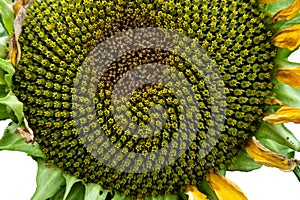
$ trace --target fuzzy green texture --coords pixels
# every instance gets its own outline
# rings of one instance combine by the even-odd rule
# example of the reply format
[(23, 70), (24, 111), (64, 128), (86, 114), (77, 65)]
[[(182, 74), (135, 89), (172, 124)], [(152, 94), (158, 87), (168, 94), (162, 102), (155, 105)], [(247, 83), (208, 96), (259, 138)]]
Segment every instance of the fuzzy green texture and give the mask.
[[(269, 101), (272, 94), (273, 85), (270, 80), (275, 66), (271, 63), (276, 54), (269, 40), (273, 33), (265, 27), (270, 16), (263, 14), (264, 4), (239, 0), (167, 1), (76, 1), (63, 1), (49, 0), (47, 1), (35, 1), (32, 7), (28, 10), (23, 32), (19, 39), (22, 49), (22, 56), (14, 77), (14, 93), (24, 104), (24, 113), (35, 133), (35, 137), (45, 155), (48, 163), (55, 164), (64, 171), (90, 183), (96, 183), (107, 189), (114, 190), (133, 197), (153, 196), (184, 191), (187, 184), (196, 185), (201, 183), (206, 173), (231, 167), (241, 149), (258, 129), (262, 114), (269, 109)], [(153, 137), (145, 139), (137, 139), (126, 134), (116, 126), (109, 109), (111, 87), (106, 85), (116, 82), (117, 78), (135, 66), (132, 61), (136, 55), (141, 54), (136, 64), (156, 62), (170, 65), (183, 73), (194, 89), (201, 114), (199, 118), (198, 127), (193, 134), (196, 138), (185, 153), (171, 165), (150, 173), (133, 174), (111, 169), (99, 161), (85, 149), (76, 129), (72, 115), (72, 95), (74, 80), (79, 68), (86, 57), (98, 44), (111, 36), (124, 30), (149, 26), (174, 30), (191, 37), (200, 44), (215, 61), (217, 68), (208, 70), (218, 70), (223, 77), (227, 103), (225, 125), (215, 126), (223, 132), (218, 138), (214, 132), (208, 132), (207, 127), (213, 122), (210, 116), (211, 102), (203, 76), (195, 71), (191, 65), (178, 56), (168, 52), (145, 49), (135, 52), (130, 52), (114, 63), (106, 75), (112, 79), (104, 79), (99, 82), (95, 102), (99, 123), (109, 139), (118, 147), (130, 151), (145, 153), (155, 151), (167, 144), (175, 135), (179, 123), (180, 111), (176, 97), (167, 89), (159, 85), (145, 87), (135, 93), (130, 100), (131, 111), (130, 116), (140, 125), (149, 123), (149, 108), (154, 104), (160, 104), (167, 109), (168, 119), (163, 130)], [(210, 144), (215, 144), (209, 154), (201, 158), (196, 155), (207, 145), (204, 138), (210, 138)], [(86, 127), (96, 133), (85, 140), (101, 140), (91, 124)], [(101, 147), (96, 146), (95, 150), (102, 154)], [(89, 78), (82, 76), (83, 89), (89, 89), (84, 87), (84, 80)], [(87, 116), (82, 115), (82, 120), (87, 120)], [(116, 71), (117, 76), (111, 76)], [(109, 158), (115, 158), (110, 153)], [(119, 163), (124, 165), (129, 163)]]

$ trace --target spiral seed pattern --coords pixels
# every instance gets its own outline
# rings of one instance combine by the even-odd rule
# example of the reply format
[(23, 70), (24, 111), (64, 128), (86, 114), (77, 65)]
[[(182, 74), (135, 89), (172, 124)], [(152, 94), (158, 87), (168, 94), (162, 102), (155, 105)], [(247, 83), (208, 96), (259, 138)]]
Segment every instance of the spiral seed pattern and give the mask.
[[(276, 53), (269, 40), (273, 33), (265, 26), (270, 17), (263, 13), (264, 5), (253, 0), (187, 0), (173, 1), (153, 0), (140, 1), (114, 0), (110, 1), (86, 0), (73, 1), (69, 0), (36, 0), (28, 11), (22, 35), (19, 40), (22, 47), (22, 57), (13, 80), (15, 84), (14, 92), (24, 104), (24, 111), (37, 140), (49, 163), (55, 164), (63, 170), (87, 182), (97, 183), (106, 188), (116, 190), (126, 195), (141, 196), (175, 193), (186, 188), (187, 184), (197, 185), (209, 171), (230, 168), (237, 154), (257, 129), (262, 115), (268, 108), (273, 87), (270, 78), (275, 67), (272, 61)], [(74, 92), (74, 82), (80, 68), (86, 57), (96, 46), (110, 37), (123, 31), (142, 27), (157, 27), (176, 31), (191, 38), (205, 49), (208, 57), (213, 58), (214, 66), (205, 66), (205, 72), (213, 76), (215, 70), (222, 75), (226, 97), (223, 102), (226, 107), (225, 114), (225, 123), (220, 125), (217, 119), (212, 119), (210, 111), (219, 109), (213, 106), (207, 83), (212, 82), (182, 57), (172, 52), (144, 47), (139, 50), (129, 52), (113, 61), (99, 80), (90, 80), (89, 74), (94, 72), (87, 70), (84, 74), (80, 74), (81, 90), (89, 93), (88, 81), (98, 83), (94, 101), (97, 114), (97, 120), (106, 136), (115, 146), (129, 152), (144, 153), (154, 152), (169, 144), (172, 139), (178, 137), (177, 129), (180, 125), (181, 113), (180, 101), (169, 87), (158, 84), (150, 84), (142, 86), (132, 94), (126, 105), (131, 109), (127, 110), (121, 106), (111, 107), (112, 89), (125, 73), (139, 66), (154, 63), (166, 65), (182, 74), (192, 87), (200, 114), (194, 117), (191, 109), (191, 118), (198, 120), (193, 132), (180, 137), (194, 138), (183, 154), (173, 164), (149, 173), (127, 173), (110, 168), (97, 160), (94, 153), (104, 155), (109, 159), (122, 160), (122, 165), (139, 165), (139, 159), (133, 164), (130, 159), (119, 158), (112, 152), (103, 152), (103, 140), (95, 123), (89, 123), (88, 110), (72, 110), (72, 96)], [(163, 128), (150, 137), (141, 138), (130, 134), (136, 130), (128, 126), (129, 119), (141, 127), (150, 125), (153, 121)], [(74, 119), (74, 112), (80, 117), (80, 123), (86, 124), (84, 132), (88, 133), (85, 138), (80, 137)], [(151, 111), (152, 105), (160, 105), (166, 111), (161, 115)], [(206, 156), (203, 151), (208, 144), (214, 146)], [(96, 145), (91, 145), (89, 150), (85, 148), (84, 143), (96, 142)], [(184, 94), (185, 89), (181, 87), (183, 83), (179, 81), (175, 87), (181, 88)], [(159, 162), (149, 160), (149, 166)], [(120, 127), (115, 121), (120, 121), (124, 126)], [(214, 130), (218, 130), (222, 133), (217, 136)], [(84, 96), (79, 96), (80, 101), (85, 101)], [(119, 115), (111, 115), (114, 109)], [(207, 61), (204, 57), (202, 63)]]

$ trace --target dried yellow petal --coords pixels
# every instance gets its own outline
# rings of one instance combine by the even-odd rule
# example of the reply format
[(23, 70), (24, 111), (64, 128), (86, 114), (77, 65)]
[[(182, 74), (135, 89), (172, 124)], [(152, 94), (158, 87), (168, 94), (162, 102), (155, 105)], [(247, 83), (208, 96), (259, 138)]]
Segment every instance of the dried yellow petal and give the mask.
[(29, 126), (28, 122), (25, 117), (24, 120), (25, 129), (17, 128), (16, 129), (16, 133), (21, 135), (21, 137), (25, 138), (26, 143), (31, 143), (33, 144), (35, 140), (34, 139), (34, 134), (32, 130)]
[(278, 47), (285, 48), (287, 48), (292, 51), (293, 50), (297, 48), (300, 44), (300, 24), (298, 24), (284, 29), (279, 32), (273, 39), (273, 44)]
[(18, 0), (14, 2), (13, 7), (13, 8), (15, 15), (17, 15), (21, 7), (22, 5), (23, 7), (24, 1), (25, 0)]
[(283, 171), (292, 171), (299, 163), (299, 161), (294, 159), (289, 159), (270, 150), (265, 147), (257, 140), (253, 137), (246, 148), (247, 153), (259, 164), (264, 165), (270, 167), (275, 167)]
[(197, 188), (197, 187), (190, 185), (188, 185), (186, 189), (186, 192), (185, 193), (189, 196), (189, 200), (207, 200), (207, 199), (206, 195), (200, 192)]
[(19, 12), (19, 11), (21, 8), (22, 7), (26, 9), (27, 8), (33, 3), (33, 0), (18, 0), (14, 2), (13, 5), (13, 9), (16, 16)]
[(283, 18), (287, 20), (289, 20), (296, 16), (298, 13), (300, 9), (300, 0), (296, 0), (293, 4), (286, 8), (276, 13), (272, 19), (272, 22), (276, 22), (279, 18)]
[(287, 106), (283, 106), (273, 114), (266, 116), (263, 120), (268, 122), (271, 123), (276, 124), (285, 123), (289, 122), (300, 123), (300, 108), (289, 107)]
[(235, 199), (242, 200), (247, 200), (247, 198), (245, 195), (237, 185), (232, 182), (228, 179), (218, 174), (214, 173), (210, 173), (207, 177), (207, 180), (212, 189), (214, 190), (219, 199), (220, 200), (231, 200)]
[(300, 67), (298, 68), (283, 68), (277, 71), (276, 76), (277, 80), (283, 83), (290, 85), (292, 87), (296, 88), (300, 87)]
[(9, 51), (9, 57), (11, 62), (13, 66), (17, 66), (16, 65), (18, 61), (18, 50), (17, 43), (15, 39), (15, 34), (12, 34), (14, 35), (10, 38)]
[(19, 37), (22, 31), (22, 27), (24, 23), (26, 16), (26, 9), (31, 6), (31, 5), (33, 2), (33, 0), (18, 0), (14, 2), (13, 7), (14, 12), (16, 17), (15, 16), (14, 25), (14, 33), (11, 38), (9, 48), (9, 57), (13, 66), (16, 66), (19, 61), (21, 57), (21, 47), (19, 43)]

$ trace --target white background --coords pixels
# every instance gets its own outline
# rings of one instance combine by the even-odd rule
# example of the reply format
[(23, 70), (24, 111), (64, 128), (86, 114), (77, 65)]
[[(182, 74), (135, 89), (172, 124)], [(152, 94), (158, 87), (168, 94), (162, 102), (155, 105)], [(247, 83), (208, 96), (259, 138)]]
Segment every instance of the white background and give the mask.
[[(295, 199), (300, 199), (300, 184), (295, 176), (292, 172), (289, 173), (280, 171), (279, 169), (263, 167), (261, 169), (246, 173), (238, 172), (227, 172), (227, 178), (231, 179), (234, 182), (243, 190), (250, 200), (272, 200)], [(0, 200), (29, 200), (35, 190), (36, 184), (35, 180), (37, 169), (37, 163), (24, 153), (7, 151), (0, 151)], [(291, 123), (287, 125), (295, 135), (296, 137), (300, 138), (300, 125), (296, 125)], [(300, 50), (290, 56), (289, 60), (300, 63)], [(9, 121), (0, 121), (0, 139), (4, 129)], [(300, 153), (296, 154), (296, 158), (300, 159)]]

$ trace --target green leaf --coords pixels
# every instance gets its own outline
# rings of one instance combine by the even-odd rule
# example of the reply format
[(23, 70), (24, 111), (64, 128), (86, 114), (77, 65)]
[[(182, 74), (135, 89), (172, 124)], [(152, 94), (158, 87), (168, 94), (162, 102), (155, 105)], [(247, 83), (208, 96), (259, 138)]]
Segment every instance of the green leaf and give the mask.
[(259, 139), (260, 143), (264, 146), (272, 151), (284, 156), (288, 158), (293, 158), (294, 156), (294, 151), (291, 149), (276, 142), (272, 140), (268, 139)]
[[(16, 120), (15, 118), (16, 116), (17, 120), (19, 123), (20, 125), (23, 121), (24, 116), (23, 109), (23, 103), (20, 102), (14, 94), (10, 91), (7, 95), (7, 96), (0, 98), (0, 104), (5, 105), (8, 107), (7, 110), (8, 112), (3, 114), (6, 115), (7, 113), (11, 116), (10, 118), (15, 121)], [(2, 113), (0, 113), (0, 118), (3, 118)]]
[(296, 166), (293, 171), (299, 182), (300, 182), (300, 167), (298, 166)]
[(277, 99), (284, 103), (290, 105), (288, 106), (296, 107), (300, 107), (300, 88), (293, 88), (288, 85), (281, 83), (276, 80), (272, 81), (277, 85), (275, 89), (273, 90), (276, 94), (276, 99)]
[(0, 37), (0, 58), (5, 59), (7, 56), (7, 52), (5, 48), (7, 47), (9, 40), (9, 36), (2, 36), (4, 37)]
[(49, 168), (43, 159), (37, 159), (38, 164), (37, 181), (37, 187), (35, 192), (31, 200), (44, 200), (49, 198), (55, 195), (65, 183), (65, 179), (62, 175), (62, 171), (56, 167), (53, 166)]
[(74, 184), (67, 198), (67, 200), (83, 200), (84, 198), (85, 193), (85, 189), (84, 185), (80, 182), (78, 182)]
[[(2, 106), (0, 115), (0, 119), (7, 119), (7, 116), (13, 120), (18, 121), (20, 125), (23, 121), (24, 114), (23, 113), (23, 105), (16, 97), (11, 90), (13, 84), (12, 83), (12, 78), (15, 71), (15, 70), (9, 60), (5, 60), (0, 58), (0, 103)], [(4, 109), (3, 105), (5, 105), (7, 109)]]
[(44, 158), (45, 156), (40, 149), (38, 143), (30, 144), (28, 144), (24, 141), (26, 140), (20, 136), (21, 135), (15, 133), (15, 131), (18, 126), (17, 124), (13, 123), (11, 123), (6, 129), (2, 138), (0, 141), (0, 150), (4, 150), (19, 151), (24, 152), (31, 156), (37, 157)]
[(108, 190), (104, 190), (101, 186), (97, 184), (90, 183), (88, 184), (84, 184), (86, 189), (84, 200), (104, 200), (106, 199), (107, 195), (110, 191)]
[(263, 122), (260, 127), (256, 134), (256, 138), (260, 140), (261, 139), (269, 139), (274, 141), (280, 144), (296, 151), (300, 151), (300, 143), (298, 139), (294, 136), (292, 132), (287, 129), (283, 124), (279, 124), (275, 125), (276, 124), (271, 124)]
[(80, 182), (81, 180), (78, 179), (74, 176), (64, 173), (63, 175), (66, 181), (66, 186), (65, 193), (63, 199), (64, 200), (66, 200), (68, 195), (70, 192), (73, 186), (76, 182)]
[(7, 111), (7, 106), (5, 105), (1, 105), (0, 103), (0, 114), (1, 112), (0, 116), (0, 120), (3, 120), (11, 118), (10, 117), (10, 116)]
[(257, 169), (261, 167), (261, 165), (257, 164), (247, 153), (244, 148), (242, 150), (236, 158), (236, 160), (233, 164), (233, 166), (228, 170), (233, 171), (241, 171), (246, 172), (251, 171)]
[(4, 0), (0, 0), (0, 13), (2, 17), (2, 22), (5, 28), (9, 35), (12, 35), (13, 33), (14, 16), (14, 12), (12, 8), (12, 3), (9, 1)]

